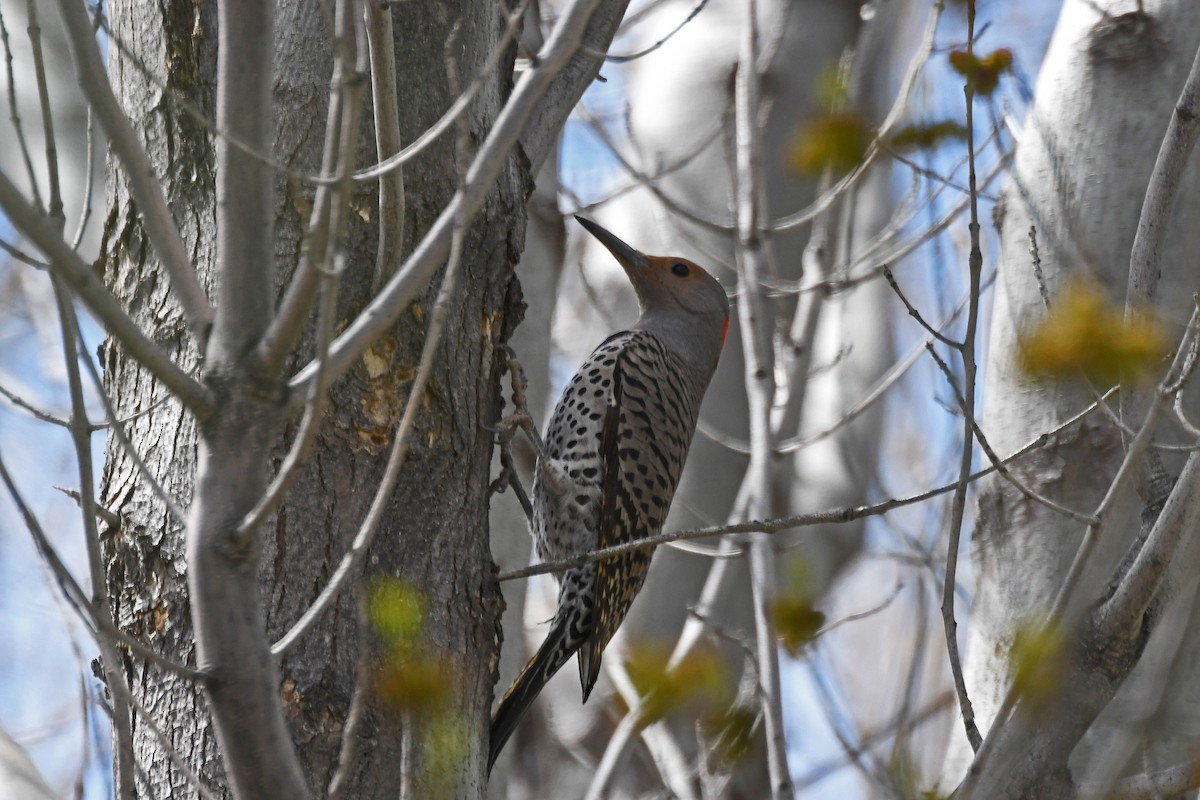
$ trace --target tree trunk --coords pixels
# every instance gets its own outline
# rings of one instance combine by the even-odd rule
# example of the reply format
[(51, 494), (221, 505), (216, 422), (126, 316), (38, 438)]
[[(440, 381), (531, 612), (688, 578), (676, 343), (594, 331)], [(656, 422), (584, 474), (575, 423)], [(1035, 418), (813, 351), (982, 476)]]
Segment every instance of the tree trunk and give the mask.
[[(522, 244), (528, 175), (514, 157), (467, 237), (458, 300), (453, 306), (401, 477), (368, 559), (367, 574), (397, 577), (424, 597), (424, 638), (453, 688), (444, 726), (408, 719), (369, 692), (356, 747), (361, 756), (346, 777), (345, 797), (397, 796), (405, 759), (418, 766), (407, 787), (414, 797), (482, 796), (486, 720), (494, 678), (500, 604), (488, 549), (487, 520), (491, 433), (500, 408), (496, 351), (519, 317), (520, 294), (512, 270)], [(439, 282), (436, 278), (393, 328), (331, 392), (331, 402), (311, 457), (283, 507), (261, 529), (257, 567), (268, 638), (274, 640), (292, 625), (325, 584), (371, 503), (419, 357), (430, 307)], [(150, 152), (189, 250), (205, 281), (211, 281), (214, 252), (214, 142), (185, 108), (185, 101), (211, 120), (217, 45), (215, 4), (116, 2), (110, 7), (113, 35), (124, 47), (111, 49), (110, 75), (117, 92)], [(106, 543), (109, 584), (119, 624), (166, 655), (195, 664), (182, 522), (170, 519), (120, 447), (110, 442), (101, 503), (122, 515), (125, 524)], [(351, 587), (279, 665), (279, 692), (309, 792), (324, 793), (337, 765), (342, 732), (361, 657), (374, 669), (381, 664), (370, 632), (360, 629), (360, 592)], [(457, 25), (459, 38), (451, 51), (464, 84), (477, 76), (496, 44), (504, 21), (492, 3), (473, 3), (454, 10), (439, 4), (394, 5), (401, 138), (409, 143), (438, 118), (453, 99), (445, 64), (445, 44)], [(273, 159), (305, 174), (319, 173), (330, 82), (331, 33), (321, 4), (283, 1), (276, 10)], [(105, 280), (139, 323), (189, 370), (199, 365), (120, 175), (110, 170), (110, 209), (102, 260)], [(224, 782), (206, 702), (199, 688), (132, 657), (124, 664), (131, 688), (188, 764), (206, 780)], [(130, 424), (134, 444), (183, 506), (192, 495), (198, 433), (192, 418), (171, 404)], [(407, 251), (445, 207), (464, 168), (450, 134), (405, 168)], [(363, 307), (374, 277), (378, 211), (374, 184), (363, 184), (354, 196), (344, 246), (348, 267), (341, 279), (338, 318), (345, 321)], [(297, 263), (313, 196), (313, 186), (274, 176), (276, 287), (282, 289)], [(110, 344), (105, 350), (106, 383), (124, 414), (149, 407), (162, 393), (139, 366)], [(194, 796), (147, 726), (137, 725), (137, 759), (151, 796)], [(465, 117), (470, 142), (481, 142), (509, 91), (513, 51), (511, 46)], [(371, 126), (364, 126), (357, 153), (359, 165), (375, 161)], [(435, 763), (440, 750), (455, 748), (461, 759), (447, 772)], [(301, 367), (314, 352), (311, 334), (293, 366)], [(137, 61), (165, 71), (147, 79)], [(275, 464), (287, 447), (274, 445)], [(282, 418), (263, 420), (274, 429)]]
[[(1082, 277), (1098, 283), (1118, 304), (1124, 301), (1141, 202), (1168, 122), (1200, 40), (1200, 6), (1186, 0), (1145, 2), (1145, 17), (1133, 12), (1132, 4), (1066, 0), (1042, 70), (1009, 183), (996, 217), (1001, 234), (1001, 259), (987, 360), (988, 388), (982, 427), (995, 451), (1004, 457), (1080, 412), (1094, 400), (1094, 393), (1078, 381), (1031, 384), (1015, 365), (1019, 334), (1044, 313), (1042, 289), (1052, 298), (1069, 279)], [(977, 584), (965, 654), (967, 688), (985, 736), (1012, 681), (1010, 651), (1017, 632), (1032, 625), (1054, 602), (1080, 545), (1085, 526), (1026, 498), (1004, 479), (994, 475), (983, 482), (972, 554)], [(1119, 774), (1164, 768), (1188, 759), (1195, 741), (1180, 735), (1195, 728), (1199, 674), (1192, 668), (1200, 645), (1200, 629), (1193, 623), (1195, 583), (1175, 587), (1174, 609), (1157, 625), (1135, 670), (1071, 757), (1073, 781), (1108, 786)], [(1054, 435), (1048, 444), (1019, 459), (1009, 468), (1028, 488), (1068, 507), (1091, 515), (1107, 490), (1126, 451), (1129, 439), (1099, 411)], [(1177, 343), (1192, 309), (1200, 231), (1193, 222), (1200, 211), (1200, 166), (1193, 155), (1170, 219), (1162, 261), (1162, 281), (1153, 310), (1165, 321), (1169, 342)], [(1100, 541), (1071, 597), (1068, 614), (1080, 612), (1101, 597), (1137, 531), (1146, 497), (1129, 492), (1110, 512), (1112, 538)], [(956, 784), (972, 757), (959, 723), (944, 778), (947, 787)], [(1182, 457), (1167, 453), (1161, 457), (1170, 475), (1177, 475)], [(1045, 284), (1040, 288), (1031, 250), (1035, 237)], [(1163, 428), (1158, 441), (1172, 440), (1172, 432)]]

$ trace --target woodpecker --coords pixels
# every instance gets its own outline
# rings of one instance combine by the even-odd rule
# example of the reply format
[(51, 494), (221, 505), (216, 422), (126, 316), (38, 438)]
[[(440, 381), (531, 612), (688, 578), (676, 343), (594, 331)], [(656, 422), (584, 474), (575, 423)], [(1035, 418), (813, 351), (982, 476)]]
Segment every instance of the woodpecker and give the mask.
[[(644, 255), (596, 223), (576, 216), (577, 221), (610, 251), (630, 279), (639, 300), (640, 316), (633, 328), (612, 335), (591, 354), (568, 384), (551, 417), (535, 470), (531, 525), (538, 556), (543, 562), (570, 558), (601, 548), (660, 534), (692, 440), (703, 395), (716, 368), (728, 329), (729, 303), (721, 284), (689, 259)], [(653, 552), (649, 547), (568, 570), (561, 576), (556, 612), (546, 639), (499, 704), (491, 722), (489, 770), (516, 727), (546, 683), (576, 651), (584, 702), (588, 698), (599, 676), (601, 656), (643, 584)]]

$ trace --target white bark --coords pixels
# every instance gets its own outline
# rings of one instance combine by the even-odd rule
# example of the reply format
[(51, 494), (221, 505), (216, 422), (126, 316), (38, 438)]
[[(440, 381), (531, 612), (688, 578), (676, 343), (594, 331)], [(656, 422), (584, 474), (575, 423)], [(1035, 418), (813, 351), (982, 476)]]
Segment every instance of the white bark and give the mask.
[[(1080, 383), (1031, 384), (1015, 368), (1016, 339), (1023, 327), (1045, 311), (1030, 257), (1030, 227), (1034, 228), (1050, 297), (1072, 275), (1097, 280), (1119, 302), (1123, 300), (1142, 199), (1168, 121), (1200, 41), (1200, 6), (1186, 0), (1146, 2), (1146, 19), (1133, 15), (1134, 3), (1067, 0), (1046, 58), (999, 216), (1002, 248), (987, 362), (987, 400), (982, 426), (996, 452), (1008, 453), (1087, 406), (1093, 395)], [(1009, 688), (1008, 653), (1014, 633), (1052, 605), (1079, 545), (1084, 526), (1024, 498), (995, 476), (982, 485), (973, 553), (977, 584), (966, 651), (967, 686), (984, 736)], [(1200, 631), (1192, 621), (1195, 585), (1176, 587), (1176, 605), (1156, 628), (1136, 669), (1071, 759), (1074, 782), (1106, 781), (1124, 772), (1168, 768), (1194, 751), (1200, 671), (1188, 668), (1200, 649)], [(1097, 413), (1015, 464), (1012, 471), (1029, 487), (1073, 509), (1093, 513), (1124, 454), (1123, 437), (1110, 420)], [(1192, 309), (1191, 295), (1198, 287), (1194, 257), (1200, 238), (1194, 219), (1200, 211), (1200, 168), (1194, 155), (1182, 181), (1167, 235), (1156, 312), (1166, 321), (1171, 341), (1176, 342)], [(1069, 601), (1069, 617), (1098, 599), (1137, 530), (1144, 500), (1130, 492), (1111, 512), (1111, 538), (1100, 541)], [(959, 724), (944, 775), (945, 786), (954, 786), (972, 758)], [(1179, 457), (1165, 456), (1168, 471), (1178, 473)]]

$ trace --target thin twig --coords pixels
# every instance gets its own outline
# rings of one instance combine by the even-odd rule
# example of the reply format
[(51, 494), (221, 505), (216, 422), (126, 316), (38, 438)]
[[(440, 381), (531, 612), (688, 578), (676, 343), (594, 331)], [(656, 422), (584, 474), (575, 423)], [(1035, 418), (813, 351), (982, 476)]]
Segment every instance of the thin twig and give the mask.
[[(76, 347), (80, 335), (69, 296), (58, 279), (52, 281), (58, 309), (64, 358), (72, 409), (70, 430), (76, 458), (80, 491), (80, 509), (92, 591), (89, 604), (98, 624), (102, 629), (115, 627), (107, 591), (107, 576), (101, 551), (94, 491), (95, 481), (91, 448), (91, 427), (88, 422)], [(116, 794), (123, 800), (133, 800), (136, 791), (132, 767), (134, 761), (132, 720), (129, 704), (111, 687), (125, 680), (121, 667), (123, 663), (111, 639), (99, 635), (97, 642), (100, 652), (104, 681), (112, 694), (113, 732), (116, 741), (114, 771), (117, 781)], [(56, 189), (52, 188), (51, 198), (60, 197)], [(58, 208), (61, 216), (62, 207), (60, 202)]]
[(659, 49), (691, 22), (708, 4), (709, 0), (699, 0), (681, 22), (667, 34), (652, 44), (637, 52), (626, 54), (619, 54), (601, 53), (606, 62), (618, 64), (628, 63), (650, 54)]
[(935, 33), (943, 10), (942, 3), (933, 3), (921, 43), (910, 60), (898, 91), (896, 99), (859, 164), (846, 176), (802, 210), (767, 223), (769, 229), (774, 232), (787, 231), (807, 223), (829, 210), (840, 197), (857, 184), (882, 150), (880, 145), (890, 137), (895, 127), (906, 115), (912, 93), (917, 84), (921, 72), (933, 49)]
[(916, 320), (929, 335), (936, 340), (956, 350), (962, 347), (962, 343), (956, 341), (942, 333), (927, 322), (923, 316), (908, 299), (901, 289), (888, 266), (884, 264), (882, 271), (886, 281), (905, 307), (910, 317)]
[[(70, 427), (70, 421), (56, 416), (33, 405), (2, 385), (0, 383), (0, 394), (15, 406), (24, 410), (40, 421), (66, 428)], [(92, 431), (97, 428), (93, 424)]]
[[(169, 514), (178, 522), (186, 522), (186, 512), (162, 485), (154, 473), (145, 463), (140, 454), (125, 431), (125, 420), (119, 419), (104, 386), (98, 370), (86, 348), (81, 338), (77, 343), (78, 354), (90, 376), (96, 392), (104, 407), (109, 429), (119, 444), (129, 456), (138, 472), (147, 482), (152, 491), (164, 504)], [(78, 329), (77, 318), (74, 326)]]
[[(991, 447), (977, 421), (972, 420), (975, 438), (988, 458), (1002, 478), (1012, 485), (1024, 496), (1048, 508), (1057, 513), (1075, 521), (1090, 525), (1098, 524), (1099, 520), (1094, 516), (1067, 507), (1033, 490), (1009, 471)], [(949, 366), (936, 351), (931, 344), (927, 344), (926, 350), (942, 373), (955, 396), (955, 400), (959, 410), (965, 414), (966, 402), (955, 381)]]
[(13, 68), (13, 59), (9, 36), (2, 11), (0, 8), (0, 45), (3, 46), (8, 87), (7, 93), (9, 103), (10, 121), (13, 126), (19, 151), (23, 161), (34, 205), (40, 211), (45, 211), (31, 157), (17, 103), (17, 93)]
[[(499, 573), (498, 580), (502, 582), (561, 572), (611, 558), (634, 550), (651, 548), (671, 542), (757, 532), (772, 534), (800, 528), (848, 522), (884, 514), (895, 509), (917, 504), (954, 491), (958, 484), (957, 480), (902, 498), (893, 498), (872, 504), (835, 508), (824, 511), (763, 520), (758, 520), (665, 533), (656, 536), (599, 549), (574, 558), (548, 562)], [(1098, 404), (1093, 402), (1049, 431), (1038, 436), (1002, 460), (1005, 465), (1047, 444), (1056, 436), (1079, 422), (1097, 410)], [(970, 475), (971, 482), (997, 471), (995, 467), (989, 466)]]
[(179, 676), (198, 682), (206, 679), (206, 675), (200, 671), (175, 662), (159, 654), (111, 623), (106, 627), (92, 607), (87, 594), (74, 578), (50, 542), (36, 517), (29, 508), (0, 456), (0, 480), (5, 486), (14, 504), (21, 515), (41, 555), (53, 574), (61, 592), (93, 638), (99, 641), (101, 637), (109, 637), (128, 647), (132, 654)]
[(50, 266), (48, 263), (37, 259), (27, 253), (18, 247), (0, 238), (0, 250), (4, 251), (17, 260), (28, 265), (40, 270), (48, 270)]
[[(299, 184), (321, 187), (335, 184), (339, 179), (331, 172), (312, 174), (295, 168), (274, 158), (264, 149), (256, 148), (216, 125), (211, 118), (147, 66), (137, 53), (99, 17), (99, 28), (103, 29), (109, 40), (152, 86), (171, 99), (173, 106), (182, 111), (215, 139), (219, 139), (265, 166), (273, 172)], [(355, 173), (352, 179), (357, 183), (367, 183), (415, 158), (437, 141), (470, 106), (470, 101), (483, 88), (488, 85), (492, 74), (507, 52), (507, 47), (513, 37), (511, 33), (499, 38), (484, 68), (459, 101), (454, 103), (437, 122), (385, 163), (373, 165)], [(386, 0), (377, 4), (386, 5)]]
[(65, 219), (62, 200), (56, 140), (41, 38), (41, 29), (39, 25), (35, 0), (27, 0), (27, 32), (34, 64), (35, 80), (41, 115), (49, 191), (49, 202), (46, 212), (48, 217), (61, 227)]
[[(527, 122), (539, 107), (539, 103), (557, 76), (577, 50), (597, 0), (576, 0), (559, 21), (536, 65), (525, 71), (469, 167), (464, 187), (457, 192), (393, 278), (337, 339), (331, 348), (329, 360), (330, 378), (334, 379), (345, 373), (383, 332), (390, 327), (429, 280), (449, 251), (454, 232), (461, 219), (469, 222), (480, 210), (494, 182), (508, 162), (508, 155), (519, 140)], [(314, 378), (316, 366), (310, 362), (290, 383), (292, 408), (302, 402), (305, 388)]]
[[(212, 411), (212, 399), (207, 389), (176, 364), (159, 346), (148, 338), (99, 280), (93, 271), (48, 223), (4, 173), (0, 171), (0, 206), (12, 224), (44, 253), (54, 273), (62, 278), (101, 322), (109, 333), (127, 352), (176, 395), (178, 399), (203, 422)], [(62, 0), (70, 5), (73, 0)]]
[(340, 800), (345, 792), (350, 779), (351, 769), (356, 761), (359, 744), (359, 734), (367, 716), (367, 701), (372, 683), (373, 672), (371, 664), (370, 647), (366, 641), (368, 629), (365, 611), (360, 603), (358, 618), (359, 632), (359, 652), (355, 684), (349, 709), (343, 727), (337, 766), (328, 788), (328, 800)]
[[(711, 566), (695, 606), (690, 611), (687, 619), (665, 667), (666, 672), (673, 670), (693, 651), (705, 629), (709, 627), (711, 611), (719, 597), (726, 580), (732, 573), (729, 569), (730, 559), (718, 558)], [(632, 709), (623, 719), (609, 739), (589, 787), (589, 794), (601, 797), (632, 739), (632, 735), (645, 727), (646, 697), (637, 697), (636, 702), (628, 703)], [(604, 663), (616, 685), (618, 676), (613, 673), (619, 668), (615, 659)], [(722, 539), (719, 544), (722, 551), (731, 552), (736, 548), (731, 539)]]
[[(396, 62), (391, 11), (379, 3), (367, 1), (363, 7), (369, 50), (377, 161), (382, 162), (402, 149), (398, 115)], [(402, 258), (405, 233), (405, 203), (403, 169), (398, 168), (380, 177), (378, 207), (379, 211), (378, 242), (373, 284), (374, 292), (393, 275)]]
[(659, 722), (648, 724), (644, 699), (639, 693), (623, 663), (618, 659), (610, 659), (604, 666), (619, 696), (631, 710), (623, 717), (610, 739), (583, 796), (584, 800), (600, 800), (608, 795), (608, 785), (624, 761), (623, 757), (636, 733), (640, 735), (671, 796), (680, 800), (698, 800), (693, 791), (686, 761), (678, 744), (667, 727)]
[[(974, 85), (969, 77), (964, 81), (970, 198), (970, 236), (968, 314), (962, 343), (957, 349), (962, 359), (964, 378), (962, 394), (964, 400), (962, 444), (958, 482), (952, 500), (941, 608), (944, 626), (947, 652), (965, 731), (973, 751), (978, 751), (982, 742), (964, 680), (957, 638), (957, 624), (955, 616), (955, 595), (957, 564), (974, 452), (976, 375), (976, 335), (979, 317), (982, 261), (974, 148)], [(975, 0), (967, 0), (967, 44), (968, 58), (972, 57), (975, 32)]]
[[(120, 527), (122, 523), (120, 515), (93, 500), (94, 511), (98, 519), (115, 529)], [(53, 488), (74, 501), (81, 509), (83, 506), (83, 496), (79, 491), (55, 485)]]
[(117, 683), (113, 697), (120, 696), (123, 702), (128, 703), (149, 728), (160, 744), (168, 759), (203, 800), (218, 800), (212, 789), (208, 788), (200, 777), (180, 754), (175, 745), (158, 724), (149, 710), (141, 703), (133, 692), (124, 683)]
[(85, 141), (86, 159), (84, 175), (84, 187), (79, 220), (71, 245), (73, 250), (78, 251), (85, 235), (92, 215), (92, 201), (95, 182), (94, 177), (94, 160), (96, 148), (94, 138), (94, 115), (90, 107), (86, 110), (86, 126)]

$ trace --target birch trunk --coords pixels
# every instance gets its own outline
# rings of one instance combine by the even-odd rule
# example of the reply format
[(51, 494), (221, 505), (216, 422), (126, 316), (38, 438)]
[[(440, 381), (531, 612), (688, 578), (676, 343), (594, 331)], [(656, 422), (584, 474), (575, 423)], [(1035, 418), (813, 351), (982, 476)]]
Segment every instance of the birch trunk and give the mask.
[[(1146, 188), (1162, 139), (1200, 40), (1200, 6), (1186, 0), (1151, 0), (1140, 17), (1131, 2), (1066, 1), (1045, 60), (997, 220), (1001, 235), (1001, 258), (986, 365), (987, 393), (982, 427), (997, 453), (1008, 454), (1082, 410), (1094, 399), (1091, 390), (1077, 382), (1031, 384), (1016, 367), (1017, 336), (1045, 311), (1030, 251), (1034, 232), (1049, 297), (1069, 279), (1081, 276), (1099, 283), (1117, 302), (1123, 302), (1130, 268), (1130, 254)], [(1009, 651), (1017, 631), (1037, 620), (1053, 603), (1080, 544), (1084, 526), (1028, 499), (995, 475), (982, 483), (972, 557), (977, 582), (965, 652), (967, 687), (985, 737), (1011, 682)], [(1173, 607), (1158, 620), (1137, 666), (1069, 759), (1073, 783), (1108, 786), (1118, 775), (1173, 766), (1193, 754), (1200, 673), (1193, 668), (1200, 653), (1200, 628), (1195, 623), (1195, 582), (1174, 586)], [(1029, 488), (1073, 509), (1091, 514), (1110, 485), (1129, 441), (1107, 416), (1097, 413), (1053, 436), (1049, 444), (1020, 459), (1010, 468)], [(1195, 254), (1200, 243), (1200, 163), (1193, 154), (1170, 217), (1152, 222), (1169, 226), (1155, 311), (1166, 323), (1170, 342), (1177, 342), (1191, 312), (1198, 285)], [(1111, 510), (1112, 537), (1100, 542), (1070, 600), (1068, 614), (1084, 611), (1102, 595), (1137, 532), (1146, 497), (1130, 492)], [(953, 787), (973, 758), (959, 724), (943, 778)], [(1161, 456), (1170, 475), (1178, 474), (1181, 456), (1168, 453)], [(1177, 440), (1165, 429), (1158, 441)]]

